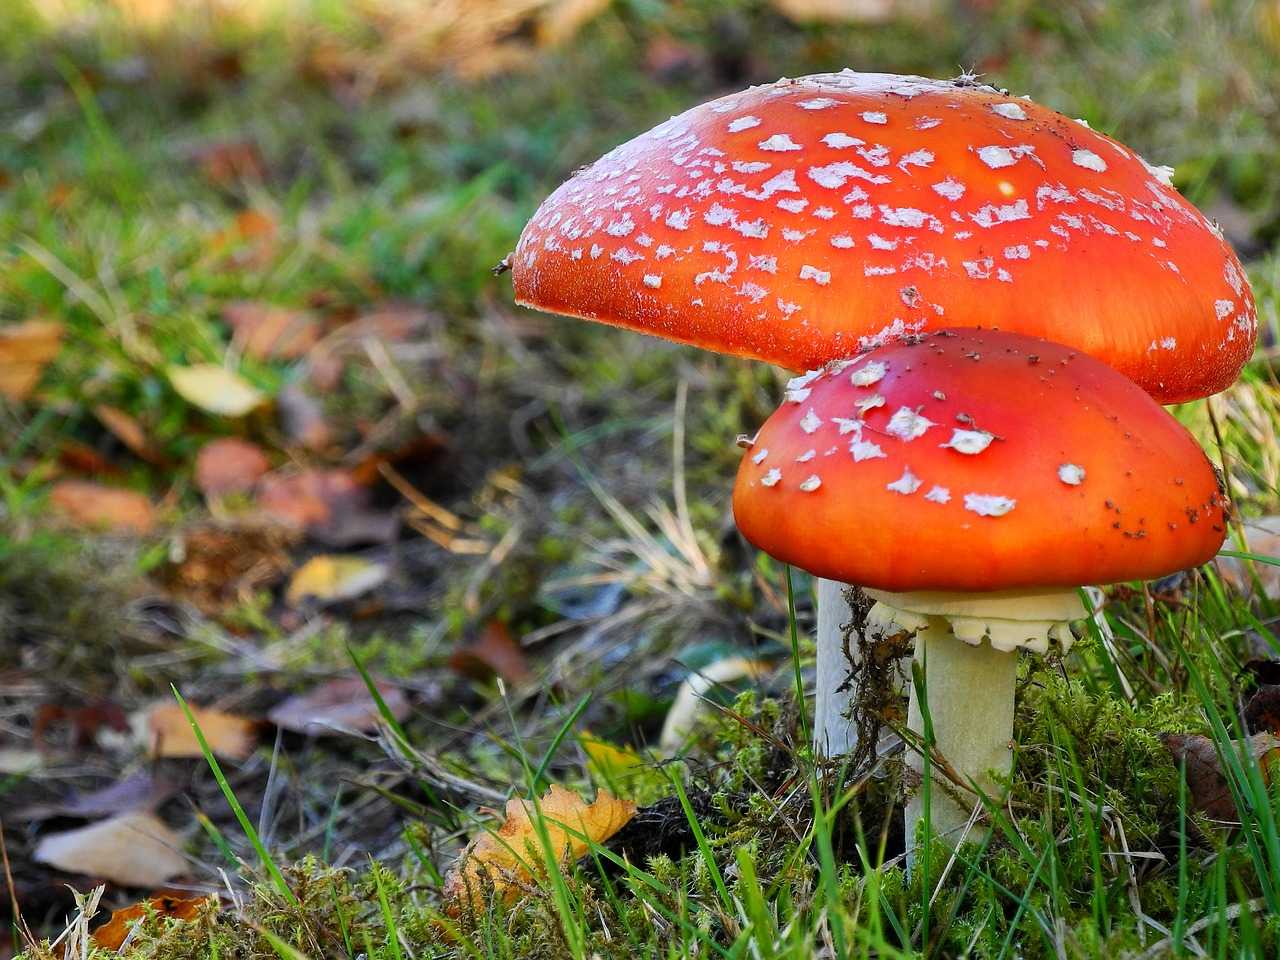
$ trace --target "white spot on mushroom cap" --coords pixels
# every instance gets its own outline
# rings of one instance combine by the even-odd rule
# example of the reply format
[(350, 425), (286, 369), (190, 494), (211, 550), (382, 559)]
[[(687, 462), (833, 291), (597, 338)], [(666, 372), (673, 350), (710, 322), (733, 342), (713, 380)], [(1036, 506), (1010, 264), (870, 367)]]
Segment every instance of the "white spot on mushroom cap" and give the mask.
[(1004, 103), (991, 104), (990, 109), (995, 113), (1006, 118), (1016, 120), (1028, 120), (1027, 115), (1020, 105), (1006, 102)]
[(863, 420), (855, 418), (847, 418), (833, 417), (833, 422), (837, 424), (839, 435), (845, 435), (856, 431), (860, 432), (865, 425)]
[(769, 454), (768, 448), (763, 448), (751, 457), (753, 463), (758, 464), (756, 465), (762, 464)]
[(799, 274), (799, 278), (803, 280), (810, 279), (819, 285), (826, 285), (830, 283), (831, 277), (831, 272), (820, 270), (810, 265), (806, 264), (801, 267)]
[(925, 500), (941, 504), (945, 504), (949, 502), (951, 498), (949, 489), (935, 484), (924, 496)]
[(765, 140), (759, 142), (757, 145), (759, 149), (767, 151), (780, 152), (797, 151), (803, 149), (802, 145), (795, 143), (788, 134), (783, 133), (781, 134), (775, 134)]
[(1019, 199), (1013, 203), (1000, 205), (992, 204), (987, 204), (976, 213), (970, 216), (971, 220), (981, 226), (988, 228), (998, 223), (1011, 222), (1030, 218), (1029, 205), (1025, 199)]
[(866, 142), (861, 139), (853, 137), (841, 132), (835, 132), (824, 135), (821, 142), (834, 149), (842, 149), (863, 144)]
[(982, 516), (998, 517), (1006, 514), (1013, 510), (1016, 504), (1016, 500), (1004, 496), (969, 493), (964, 495), (964, 501), (965, 509), (976, 513)]
[(1016, 164), (1017, 159), (1009, 148), (996, 145), (980, 147), (978, 153), (980, 159), (991, 168), (996, 169)]
[(856, 439), (848, 446), (855, 462), (861, 462), (865, 460), (877, 458), (887, 458), (881, 447), (873, 442), (861, 439)]
[(680, 230), (686, 230), (689, 226), (693, 211), (687, 207), (680, 210), (669, 212), (664, 222), (669, 228)]
[(796, 462), (801, 463), (812, 461), (816, 456), (816, 450), (811, 448), (804, 453), (794, 459)]
[(953, 449), (960, 453), (971, 455), (975, 455), (985, 450), (995, 438), (993, 434), (986, 431), (954, 428), (952, 438), (947, 442), (939, 445), (940, 447)]
[(800, 423), (801, 429), (807, 434), (813, 434), (824, 422), (811, 407)]
[(648, 287), (656, 289), (661, 287), (663, 276), (659, 274), (645, 274), (643, 278), (644, 284)]
[(760, 482), (763, 486), (772, 487), (779, 483), (782, 477), (780, 469), (773, 468), (761, 478)]
[(1064, 483), (1071, 485), (1079, 485), (1085, 479), (1086, 471), (1082, 466), (1070, 462), (1061, 464), (1058, 468), (1057, 473), (1060, 480)]
[(1215, 312), (1219, 320), (1224, 319), (1229, 316), (1234, 312), (1235, 306), (1232, 300), (1219, 299), (1215, 301)]
[(731, 132), (738, 132), (756, 127), (762, 122), (758, 117), (750, 115), (737, 118), (729, 122), (728, 129)]
[(850, 380), (853, 385), (867, 387), (879, 381), (887, 374), (888, 366), (886, 362), (878, 360), (871, 360), (850, 374)]
[(920, 478), (913, 474), (907, 466), (899, 479), (886, 485), (886, 489), (905, 495), (913, 494), (922, 484)]
[(947, 199), (954, 201), (958, 200), (962, 197), (966, 190), (966, 185), (953, 177), (949, 176), (942, 181), (932, 185), (932, 189), (937, 193)]
[(796, 214), (800, 213), (808, 206), (809, 202), (806, 198), (784, 198), (776, 201), (776, 206), (788, 212)]
[(887, 116), (884, 112), (874, 111), (866, 111), (861, 114), (861, 117), (865, 122), (875, 124), (887, 124)]
[(815, 474), (808, 477), (799, 484), (799, 490), (806, 492), (812, 492), (818, 489), (821, 485), (821, 480), (819, 476)]
[(913, 440), (923, 435), (928, 429), (936, 424), (909, 407), (902, 406), (893, 414), (885, 428), (885, 432), (906, 442)]
[(840, 101), (825, 97), (819, 97), (799, 102), (799, 106), (808, 110), (818, 110), (837, 105)]
[(1153, 165), (1149, 163), (1143, 158), (1139, 157), (1139, 159), (1149, 174), (1159, 182), (1166, 186), (1172, 186), (1175, 173), (1175, 169), (1171, 166), (1167, 165)]
[(1082, 148), (1076, 148), (1072, 154), (1072, 161), (1075, 165), (1098, 172), (1106, 172), (1107, 165), (1104, 159), (1092, 151)]

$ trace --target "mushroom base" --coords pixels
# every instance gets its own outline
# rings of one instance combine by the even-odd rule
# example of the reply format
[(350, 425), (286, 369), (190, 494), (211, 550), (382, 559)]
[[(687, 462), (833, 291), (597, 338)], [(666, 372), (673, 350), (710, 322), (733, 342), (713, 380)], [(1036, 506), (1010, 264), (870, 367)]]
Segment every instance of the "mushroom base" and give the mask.
[(1044, 652), (1052, 639), (1064, 651), (1070, 644), (1069, 622), (1086, 616), (1086, 610), (1075, 589), (1032, 593), (972, 594), (921, 593), (905, 594), (867, 591), (877, 602), (869, 617), (885, 633), (896, 629), (915, 630), (915, 657), (922, 667), (923, 684), (911, 688), (907, 727), (924, 741), (926, 711), (931, 735), (928, 763), (922, 750), (908, 751), (908, 766), (919, 774), (921, 786), (908, 798), (905, 836), (914, 841), (928, 801), (929, 832), (955, 846), (962, 842), (981, 793), (995, 800), (1001, 792), (995, 776), (1006, 777), (1011, 770), (1017, 647)]

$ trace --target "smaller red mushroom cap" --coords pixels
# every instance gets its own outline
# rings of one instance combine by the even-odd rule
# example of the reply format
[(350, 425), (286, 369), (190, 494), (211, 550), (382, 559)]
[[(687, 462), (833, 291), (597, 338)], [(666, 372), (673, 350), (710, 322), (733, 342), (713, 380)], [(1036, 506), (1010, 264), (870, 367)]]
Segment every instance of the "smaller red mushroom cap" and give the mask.
[(773, 556), (825, 578), (891, 591), (938, 590), (978, 591), (1074, 586), (1153, 578), (1207, 562), (1226, 537), (1225, 501), (1217, 472), (1189, 432), (1134, 383), (1089, 355), (1049, 341), (1001, 331), (960, 329), (907, 337), (791, 381), (786, 400), (758, 432), (740, 467), (733, 496), (735, 518), (746, 539)]

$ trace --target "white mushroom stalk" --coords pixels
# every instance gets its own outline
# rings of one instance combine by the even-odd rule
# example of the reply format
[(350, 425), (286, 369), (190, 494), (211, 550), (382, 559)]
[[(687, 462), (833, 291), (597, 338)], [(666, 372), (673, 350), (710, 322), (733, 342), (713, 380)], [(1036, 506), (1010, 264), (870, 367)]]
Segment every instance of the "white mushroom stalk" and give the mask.
[(895, 593), (871, 590), (865, 591), (876, 603), (869, 613), (867, 628), (872, 635), (914, 632), (915, 658), (922, 668), (923, 689), (911, 684), (907, 729), (921, 738), (918, 749), (908, 749), (908, 767), (919, 775), (922, 785), (909, 795), (904, 829), (911, 849), (925, 814), (926, 781), (930, 832), (956, 846), (964, 840), (973, 810), (986, 802), (997, 803), (1013, 765), (1013, 730), (1015, 687), (1019, 648), (1045, 654), (1052, 646), (1065, 655), (1074, 639), (1068, 624), (1087, 615), (1077, 590), (1061, 589), (1042, 591), (1000, 591), (984, 594), (937, 592)]

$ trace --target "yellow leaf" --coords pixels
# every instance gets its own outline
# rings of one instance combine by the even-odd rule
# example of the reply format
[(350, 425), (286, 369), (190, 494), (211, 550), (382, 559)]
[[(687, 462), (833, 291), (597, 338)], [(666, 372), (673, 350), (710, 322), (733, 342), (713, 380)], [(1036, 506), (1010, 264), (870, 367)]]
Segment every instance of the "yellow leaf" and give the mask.
[[(246, 759), (254, 750), (256, 743), (255, 729), (257, 725), (253, 720), (214, 709), (188, 705), (193, 717), (212, 752), (220, 756), (241, 760)], [(194, 758), (203, 756), (203, 750), (185, 714), (177, 703), (164, 702), (153, 708), (147, 718), (148, 748), (153, 757)]]
[(583, 734), (578, 741), (587, 755), (587, 765), (594, 781), (601, 785), (613, 788), (621, 780), (632, 774), (645, 763), (644, 759), (635, 751), (617, 746), (588, 734)]
[[(553, 785), (536, 803), (515, 797), (506, 804), (506, 820), (498, 830), (484, 833), (472, 840), (446, 876), (444, 891), (448, 913), (456, 917), (466, 904), (475, 911), (484, 907), (484, 890), (491, 887), (507, 903), (517, 899), (521, 886), (534, 880), (534, 871), (544, 877), (547, 863), (575, 860), (587, 853), (593, 843), (600, 843), (612, 836), (635, 815), (635, 802), (620, 800), (601, 790), (589, 806), (578, 794)], [(545, 843), (539, 831), (545, 831)]]
[(209, 413), (236, 417), (245, 415), (263, 402), (264, 394), (252, 386), (240, 375), (215, 364), (197, 364), (189, 366), (170, 365), (166, 371), (176, 392), (191, 404)]
[(384, 581), (388, 573), (386, 565), (351, 556), (320, 555), (312, 558), (296, 571), (286, 591), (285, 598), (289, 606), (298, 608), (308, 597), (323, 602), (334, 602), (352, 599), (369, 591)]

